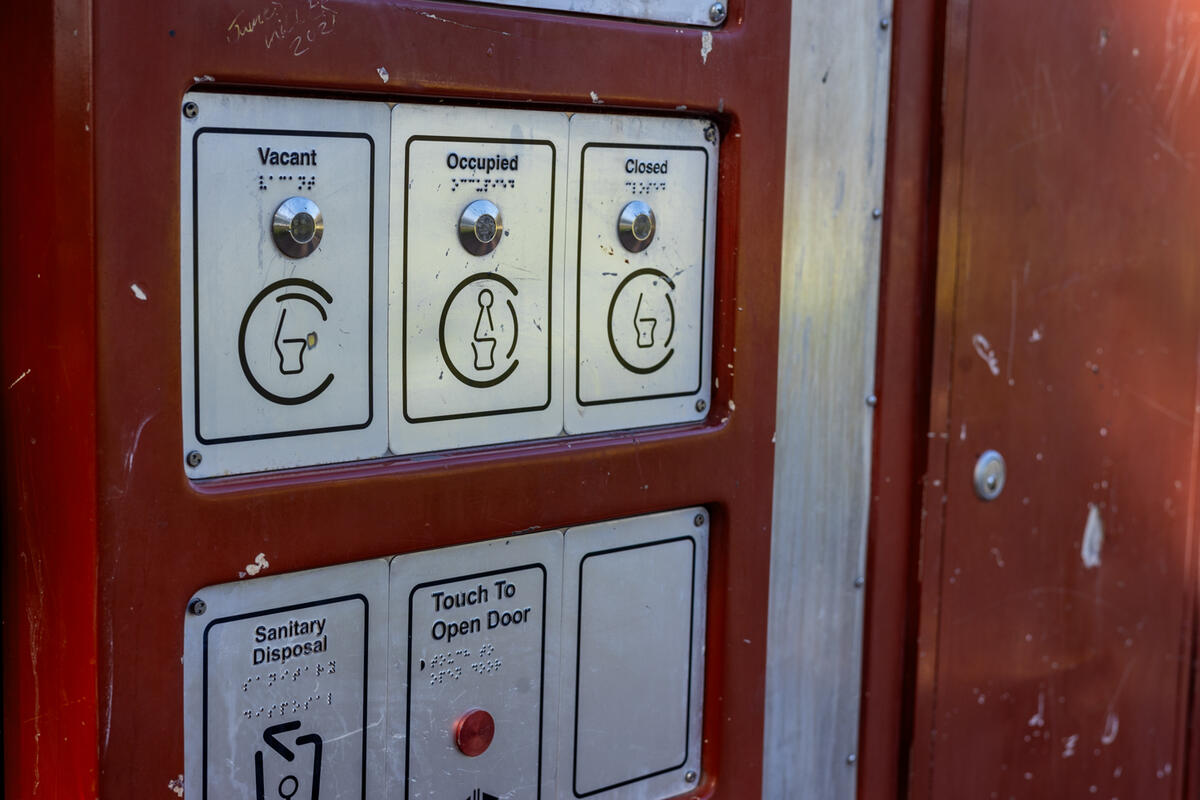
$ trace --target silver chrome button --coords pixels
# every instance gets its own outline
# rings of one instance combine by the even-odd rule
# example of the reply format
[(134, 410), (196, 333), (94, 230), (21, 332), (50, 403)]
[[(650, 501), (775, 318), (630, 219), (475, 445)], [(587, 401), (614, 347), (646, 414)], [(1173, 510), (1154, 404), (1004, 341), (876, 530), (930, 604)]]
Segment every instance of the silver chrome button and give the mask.
[(284, 255), (294, 258), (303, 258), (317, 249), (323, 235), (323, 217), (317, 205), (309, 199), (301, 197), (291, 197), (282, 202), (274, 214), (272, 225), (272, 236), (277, 247)]
[(656, 230), (656, 222), (653, 210), (645, 203), (641, 201), (632, 201), (623, 208), (618, 220), (618, 237), (622, 245), (630, 252), (640, 252), (646, 249), (652, 241)]
[(498, 246), (503, 234), (503, 225), (498, 207), (490, 201), (481, 199), (469, 203), (461, 214), (458, 227), (459, 241), (467, 251), (474, 255), (485, 255), (491, 252)]

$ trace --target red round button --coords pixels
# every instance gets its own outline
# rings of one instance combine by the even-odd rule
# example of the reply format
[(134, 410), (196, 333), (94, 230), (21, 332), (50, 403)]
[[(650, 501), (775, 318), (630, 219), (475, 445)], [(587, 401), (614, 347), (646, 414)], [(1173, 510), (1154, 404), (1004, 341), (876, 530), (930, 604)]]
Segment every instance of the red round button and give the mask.
[(462, 716), (455, 722), (454, 733), (455, 742), (459, 750), (468, 757), (475, 757), (485, 752), (493, 740), (495, 729), (494, 719), (489, 713), (481, 709), (473, 709)]

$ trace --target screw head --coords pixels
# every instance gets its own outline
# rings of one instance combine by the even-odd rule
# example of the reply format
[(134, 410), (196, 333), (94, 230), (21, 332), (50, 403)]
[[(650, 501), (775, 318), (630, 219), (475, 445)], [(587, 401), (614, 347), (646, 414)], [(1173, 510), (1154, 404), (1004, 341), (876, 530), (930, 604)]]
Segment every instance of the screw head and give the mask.
[(877, 207), (872, 210), (872, 218), (877, 220), (881, 218), (883, 213), (882, 208)]
[(880, 27), (885, 30), (890, 27), (890, 17), (885, 17), (880, 20)]
[(707, 407), (706, 401), (702, 399), (698, 399), (695, 404), (695, 408), (697, 412), (704, 412)]
[(871, 407), (877, 406), (878, 399), (875, 394), (869, 394), (866, 398), (866, 404)]
[(186, 101), (182, 107), (182, 112), (185, 118), (189, 119), (193, 119), (197, 117), (199, 110), (198, 105), (192, 101)]
[(206, 613), (207, 605), (205, 601), (199, 598), (196, 598), (189, 604), (188, 609), (191, 614), (196, 616), (200, 616)]
[(727, 10), (723, 2), (718, 2), (713, 3), (710, 7), (709, 12), (710, 21), (714, 23), (720, 23), (726, 18)]
[(846, 756), (846, 763), (849, 765), (854, 765), (857, 761), (857, 757), (855, 753), (851, 753)]
[(988, 450), (983, 453), (976, 462), (973, 478), (976, 494), (982, 500), (990, 502), (996, 499), (1003, 491), (1006, 480), (1006, 465), (1003, 456), (995, 450)]
[(702, 514), (696, 514), (693, 521), (696, 527), (700, 527), (704, 524), (705, 520), (705, 516)]
[(704, 134), (706, 141), (715, 144), (717, 141), (717, 130), (715, 125), (710, 124), (705, 127)]
[(190, 467), (194, 468), (199, 466), (202, 462), (202, 456), (200, 452), (193, 449), (186, 454), (186, 464)]
[(855, 588), (862, 588), (865, 584), (865, 577), (860, 575), (855, 578), (854, 583)]
[(696, 782), (698, 775), (694, 770), (690, 770), (685, 773), (684, 778), (685, 782), (692, 783)]

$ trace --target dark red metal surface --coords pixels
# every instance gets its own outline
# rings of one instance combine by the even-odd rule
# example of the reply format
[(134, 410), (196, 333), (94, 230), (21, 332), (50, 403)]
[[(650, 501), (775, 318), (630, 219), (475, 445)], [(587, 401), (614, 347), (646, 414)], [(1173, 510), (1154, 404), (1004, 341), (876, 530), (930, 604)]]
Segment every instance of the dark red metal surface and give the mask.
[[(320, 12), (317, 0), (150, 4), (111, 1), (95, 8), (94, 99), (96, 485), (99, 517), (53, 534), (78, 546), (81, 558), (98, 549), (99, 662), (98, 669), (100, 736), (81, 730), (76, 749), (99, 748), (101, 795), (116, 798), (160, 795), (183, 773), (182, 619), (189, 596), (203, 585), (233, 580), (262, 552), (270, 574), (483, 539), (525, 529), (553, 527), (702, 503), (713, 511), (702, 796), (751, 797), (759, 792), (772, 479), (777, 327), (789, 5), (736, 3), (703, 61), (700, 30), (446, 3), (326, 1), (336, 24), (296, 23)], [(720, 169), (713, 411), (704, 427), (486, 449), (433, 460), (393, 460), (204, 484), (188, 482), (181, 461), (179, 358), (179, 108), (183, 92), (195, 87), (308, 90), (320, 95), (389, 99), (460, 98), (590, 111), (629, 108), (702, 114), (718, 120), (723, 134)], [(22, 764), (58, 745), (11, 725)], [(68, 463), (46, 452), (41, 469), (88, 484), (90, 463)], [(91, 362), (77, 373), (57, 377), (52, 389), (91, 395)], [(36, 229), (43, 238), (65, 220), (60, 212)], [(273, 7), (286, 13), (248, 28), (259, 12)], [(90, 170), (81, 164), (76, 180), (86, 185)], [(76, 345), (89, 341), (86, 322)], [(23, 603), (30, 588), (12, 590)], [(49, 796), (43, 788), (19, 796)], [(77, 757), (64, 751), (60, 767)]]
[(912, 650), (918, 619), (914, 581), (920, 525), (920, 485), (927, 449), (929, 355), (932, 335), (936, 260), (936, 207), (940, 125), (941, 41), (944, 7), (940, 0), (908, 0), (895, 6), (884, 211), (884, 227), (876, 381), (877, 409), (874, 421), (873, 473), (868, 548), (858, 795), (862, 799), (902, 796), (907, 779), (908, 745), (911, 732)]
[[(1200, 16), (1195, 3), (1126, 0), (1084, 5), (956, 0), (949, 7), (946, 34), (945, 129), (936, 326), (921, 564), (921, 613), (910, 789), (913, 798), (1028, 797), (1181, 798), (1193, 635), (1197, 361), (1200, 326), (1200, 191), (1195, 174), (1200, 108), (1195, 102), (1200, 76)], [(971, 483), (974, 461), (987, 448), (999, 449), (1008, 461), (1008, 485), (994, 503), (977, 500)], [(1103, 544), (1084, 547), (1085, 524), (1093, 507), (1104, 523)]]
[(0, 151), (0, 260), (0, 427), (3, 431), (3, 567), (4, 797), (82, 798), (95, 796), (97, 781), (97, 724), (95, 384), (92, 332), (94, 325), (91, 125), (90, 8), (87, 2), (63, 2), (56, 8), (38, 3), (6, 17), (0, 66), (6, 78), (0, 85), (6, 118)]

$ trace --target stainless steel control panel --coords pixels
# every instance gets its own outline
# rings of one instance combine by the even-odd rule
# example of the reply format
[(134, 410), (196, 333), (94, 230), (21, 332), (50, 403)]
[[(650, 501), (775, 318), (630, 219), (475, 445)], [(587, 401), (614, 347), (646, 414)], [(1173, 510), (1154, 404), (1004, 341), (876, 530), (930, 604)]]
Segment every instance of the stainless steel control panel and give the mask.
[(702, 421), (710, 405), (718, 130), (704, 120), (195, 93), (186, 95), (181, 112), (181, 397), (184, 471), (198, 478)]
[(656, 800), (685, 792), (699, 783), (700, 769), (709, 522), (706, 509), (696, 507), (657, 514), (215, 586), (198, 589), (189, 605), (184, 630), (184, 690), (186, 785), (201, 798), (289, 798), (427, 800), (545, 800), (590, 797), (617, 800)]

